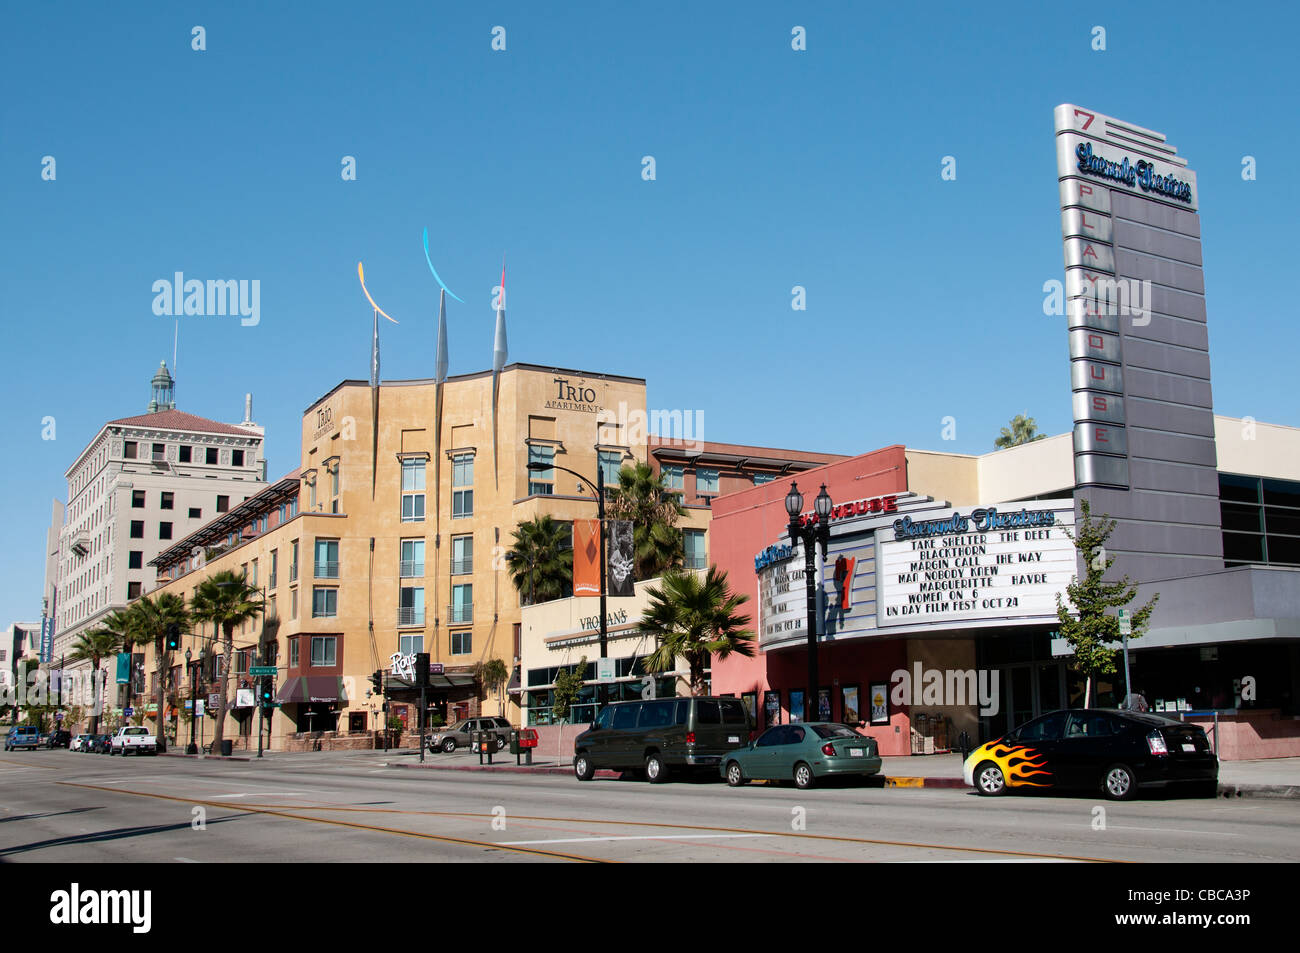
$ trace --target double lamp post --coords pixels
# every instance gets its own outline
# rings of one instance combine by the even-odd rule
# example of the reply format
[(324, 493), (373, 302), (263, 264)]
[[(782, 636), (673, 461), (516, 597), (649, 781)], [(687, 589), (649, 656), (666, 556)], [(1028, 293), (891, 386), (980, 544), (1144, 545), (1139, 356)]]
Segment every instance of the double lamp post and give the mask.
[(804, 715), (806, 721), (817, 720), (819, 683), (818, 654), (818, 613), (815, 554), (816, 546), (820, 543), (823, 561), (826, 557), (829, 540), (829, 522), (833, 504), (824, 483), (814, 501), (815, 522), (804, 523), (801, 517), (805, 499), (798, 489), (797, 482), (792, 481), (791, 487), (785, 498), (785, 505), (789, 518), (788, 531), (792, 544), (803, 543), (805, 559), (805, 579), (807, 610), (808, 682)]

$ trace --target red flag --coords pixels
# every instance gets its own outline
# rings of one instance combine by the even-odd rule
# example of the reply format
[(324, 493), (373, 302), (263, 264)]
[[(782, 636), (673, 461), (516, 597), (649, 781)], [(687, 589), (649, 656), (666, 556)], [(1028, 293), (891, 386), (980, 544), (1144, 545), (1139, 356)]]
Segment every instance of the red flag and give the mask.
[(582, 519), (573, 521), (573, 590), (575, 596), (599, 596), (601, 579), (599, 555), (599, 543), (600, 523), (599, 519)]

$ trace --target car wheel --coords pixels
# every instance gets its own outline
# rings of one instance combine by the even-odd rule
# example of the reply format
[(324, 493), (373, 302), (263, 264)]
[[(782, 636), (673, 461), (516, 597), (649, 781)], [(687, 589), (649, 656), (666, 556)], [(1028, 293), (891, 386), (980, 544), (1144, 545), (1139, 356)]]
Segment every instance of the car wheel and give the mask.
[(441, 745), (441, 750), (445, 753), (453, 753), (456, 749), (456, 743), (454, 739), (448, 738), (443, 741)]
[(1136, 794), (1137, 785), (1132, 769), (1122, 764), (1116, 764), (1107, 769), (1103, 783), (1104, 791), (1107, 797), (1113, 800), (1131, 800)]
[(813, 787), (815, 783), (815, 777), (810, 766), (803, 762), (800, 762), (795, 765), (794, 772), (794, 780), (797, 787), (802, 790), (806, 790)]
[(644, 771), (647, 782), (654, 784), (668, 781), (669, 769), (661, 754), (657, 752), (653, 752), (646, 758)]
[(594, 766), (586, 754), (579, 754), (575, 756), (574, 765), (574, 769), (576, 778), (581, 781), (590, 781), (594, 776)]
[(734, 760), (728, 763), (726, 771), (726, 779), (729, 786), (734, 787), (740, 786), (746, 784), (748, 780), (744, 776), (740, 764)]
[(1007, 787), (1005, 778), (1001, 769), (998, 765), (991, 761), (987, 761), (980, 764), (976, 769), (974, 775), (976, 790), (982, 796), (999, 796), (1005, 794)]

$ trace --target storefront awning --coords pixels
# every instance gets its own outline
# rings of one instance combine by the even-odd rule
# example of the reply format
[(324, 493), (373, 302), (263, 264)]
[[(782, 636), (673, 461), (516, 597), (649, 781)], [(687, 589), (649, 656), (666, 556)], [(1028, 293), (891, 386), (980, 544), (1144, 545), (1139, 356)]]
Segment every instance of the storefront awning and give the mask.
[(507, 686), (507, 694), (520, 694), (522, 691), (522, 687), (519, 667), (515, 667)]
[[(440, 690), (471, 687), (475, 686), (475, 677), (469, 673), (450, 673), (446, 674), (430, 673), (427, 684), (428, 689)], [(389, 676), (385, 685), (389, 692), (418, 691), (418, 683), (395, 677)]]
[(346, 704), (348, 700), (344, 686), (343, 679), (335, 676), (299, 676), (289, 679), (276, 695), (276, 700), (282, 704), (337, 703)]

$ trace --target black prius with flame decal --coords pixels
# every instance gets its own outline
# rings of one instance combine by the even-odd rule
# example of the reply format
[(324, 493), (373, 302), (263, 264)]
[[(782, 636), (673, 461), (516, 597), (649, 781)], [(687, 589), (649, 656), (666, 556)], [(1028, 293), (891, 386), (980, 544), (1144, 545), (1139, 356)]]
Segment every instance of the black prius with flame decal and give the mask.
[(976, 749), (964, 762), (964, 779), (983, 796), (998, 796), (1011, 789), (1098, 790), (1114, 800), (1133, 798), (1138, 788), (1191, 784), (1212, 797), (1217, 790), (1218, 761), (1202, 728), (1152, 714), (1125, 710), (1084, 709), (1052, 712), (1027, 723), (1001, 737)]

